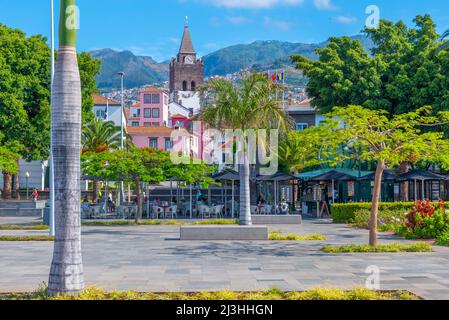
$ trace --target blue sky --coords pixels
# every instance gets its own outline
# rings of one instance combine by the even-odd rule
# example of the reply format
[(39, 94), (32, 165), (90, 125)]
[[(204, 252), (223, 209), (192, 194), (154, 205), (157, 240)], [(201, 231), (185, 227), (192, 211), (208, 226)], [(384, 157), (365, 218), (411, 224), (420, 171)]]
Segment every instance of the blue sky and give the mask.
[[(381, 18), (395, 21), (401, 19), (410, 25), (415, 15), (427, 13), (431, 14), (438, 26), (440, 32), (449, 28), (448, 0), (261, 0), (77, 0), (80, 11), (81, 28), (79, 32), (78, 49), (83, 52), (101, 48), (111, 48), (121, 50), (130, 50), (139, 55), (149, 55), (159, 61), (168, 59), (177, 53), (185, 19), (185, 15), (189, 17), (189, 23), (196, 51), (203, 55), (229, 45), (241, 43), (249, 43), (256, 40), (276, 40), (311, 43), (324, 41), (330, 36), (355, 35), (363, 28), (367, 16), (365, 10), (368, 5), (374, 4), (379, 7)], [(0, 0), (0, 22), (11, 27), (19, 28), (30, 34), (43, 34), (48, 36), (50, 28), (49, 0)], [(55, 0), (56, 6), (59, 1)]]

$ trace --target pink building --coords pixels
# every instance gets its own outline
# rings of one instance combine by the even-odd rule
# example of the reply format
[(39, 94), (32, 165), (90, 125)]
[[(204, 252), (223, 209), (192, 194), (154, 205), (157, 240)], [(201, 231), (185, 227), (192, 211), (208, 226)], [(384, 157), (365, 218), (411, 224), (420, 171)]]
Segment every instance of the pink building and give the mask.
[[(168, 94), (159, 89), (150, 87), (145, 89), (140, 92), (140, 101), (127, 110), (128, 127), (127, 130), (135, 146), (141, 148), (149, 147), (170, 152), (174, 150), (178, 152), (182, 151), (186, 155), (190, 155), (202, 159), (202, 153), (201, 128), (192, 128), (192, 119), (180, 114), (169, 115)], [(175, 142), (171, 137), (174, 131), (178, 136)]]
[(128, 127), (159, 127), (168, 126), (169, 117), (168, 110), (168, 102), (169, 98), (167, 93), (157, 88), (150, 87), (140, 91), (140, 103), (133, 105), (130, 109), (128, 123)]

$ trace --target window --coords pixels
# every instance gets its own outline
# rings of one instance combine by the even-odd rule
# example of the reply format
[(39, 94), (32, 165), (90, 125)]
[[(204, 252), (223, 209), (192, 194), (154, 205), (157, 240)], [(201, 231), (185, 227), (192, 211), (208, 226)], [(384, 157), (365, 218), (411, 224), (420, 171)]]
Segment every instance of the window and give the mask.
[(187, 81), (183, 81), (182, 87), (183, 89), (182, 88), (183, 91), (187, 91)]
[(150, 94), (145, 94), (144, 97), (144, 104), (151, 104), (152, 95)]
[(154, 127), (159, 127), (160, 126), (159, 122), (153, 122), (150, 124)]
[(151, 122), (145, 122), (144, 125), (145, 127), (149, 127), (153, 125), (152, 124)]
[(158, 94), (153, 94), (152, 97), (152, 103), (155, 104), (159, 104), (160, 102), (160, 95)]
[(155, 108), (153, 109), (152, 110), (152, 117), (155, 118), (159, 118), (160, 116), (159, 108)]
[(151, 109), (147, 108), (145, 109), (144, 110), (144, 117), (147, 118), (151, 118)]
[(165, 151), (172, 151), (173, 147), (173, 143), (171, 139), (172, 138), (165, 138)]
[(303, 131), (309, 127), (309, 124), (307, 123), (296, 123), (296, 131)]
[(158, 147), (158, 139), (156, 138), (150, 138), (149, 143), (149, 147), (152, 148), (157, 149)]
[(177, 120), (175, 124), (175, 126), (180, 127), (184, 127), (185, 125), (184, 121)]
[(140, 117), (140, 109), (133, 109), (132, 113), (132, 117)]
[(133, 121), (132, 124), (133, 127), (138, 127), (139, 126), (139, 122), (137, 121)]
[(195, 91), (196, 89), (196, 85), (195, 81), (192, 81), (191, 84), (191, 91)]

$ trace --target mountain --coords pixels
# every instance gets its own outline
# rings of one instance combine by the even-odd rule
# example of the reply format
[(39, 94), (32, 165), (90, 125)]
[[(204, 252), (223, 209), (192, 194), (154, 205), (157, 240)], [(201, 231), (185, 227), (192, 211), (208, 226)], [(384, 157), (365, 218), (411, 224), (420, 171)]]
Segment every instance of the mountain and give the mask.
[[(277, 41), (257, 41), (250, 44), (240, 44), (224, 48), (203, 57), (205, 65), (205, 77), (218, 75), (222, 76), (238, 72), (246, 68), (251, 68), (257, 71), (266, 71), (272, 69), (284, 68), (294, 74), (295, 84), (305, 83), (303, 77), (294, 69), (289, 57), (293, 54), (300, 54), (313, 59), (317, 59), (316, 49), (325, 47), (328, 42), (313, 44), (294, 43)], [(104, 49), (91, 52), (92, 57), (102, 60), (102, 65), (100, 73), (97, 77), (97, 86), (103, 89), (120, 87), (120, 80), (116, 72), (124, 71), (126, 75), (125, 85), (127, 88), (140, 87), (148, 84), (161, 83), (168, 80), (169, 66), (169, 60), (159, 63), (150, 57), (138, 56), (129, 51), (118, 52), (111, 49)], [(367, 50), (373, 47), (372, 41), (364, 35), (358, 35), (350, 38), (360, 40)]]
[(124, 51), (120, 52), (109, 49), (104, 49), (91, 52), (90, 53), (93, 58), (101, 60), (102, 63), (100, 72), (96, 79), (98, 87), (103, 89), (108, 88), (119, 88), (121, 84), (117, 73), (121, 71), (125, 72), (125, 84), (126, 88), (139, 87), (146, 84), (160, 83), (168, 80), (168, 63), (159, 63), (150, 57), (134, 55), (131, 51)]
[[(261, 71), (278, 68), (282, 68), (292, 66), (289, 56), (293, 54), (300, 54), (312, 59), (318, 59), (315, 49), (327, 47), (328, 41), (318, 44), (311, 44), (295, 43), (276, 41), (257, 41), (250, 44), (241, 44), (225, 48), (204, 56), (205, 68), (205, 77), (216, 75), (224, 75), (236, 72), (242, 69), (251, 68)], [(350, 38), (361, 41), (367, 50), (373, 47), (372, 41), (364, 35), (358, 35)]]

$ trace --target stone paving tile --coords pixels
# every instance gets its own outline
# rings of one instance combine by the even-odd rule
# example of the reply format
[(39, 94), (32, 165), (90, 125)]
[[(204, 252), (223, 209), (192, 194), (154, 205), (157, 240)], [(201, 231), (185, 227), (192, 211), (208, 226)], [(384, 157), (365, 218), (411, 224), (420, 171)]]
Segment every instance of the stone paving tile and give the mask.
[[(179, 226), (111, 227), (83, 227), (83, 255), (86, 283), (108, 289), (164, 292), (169, 291), (197, 291), (231, 289), (241, 291), (267, 289), (274, 287), (287, 290), (301, 290), (329, 285), (348, 289), (363, 285), (367, 276), (364, 272), (369, 265), (377, 265), (381, 270), (381, 289), (408, 289), (425, 298), (432, 299), (449, 298), (449, 248), (437, 247), (434, 254), (359, 254), (329, 255), (319, 251), (323, 244), (339, 245), (349, 243), (366, 244), (368, 236), (366, 230), (356, 230), (346, 226), (330, 224), (326, 221), (306, 221), (302, 226), (274, 226), (270, 227), (285, 233), (309, 234), (318, 233), (325, 234), (329, 240), (322, 242), (186, 242), (164, 240), (176, 238), (179, 232)], [(0, 292), (11, 291), (29, 291), (38, 288), (42, 282), (47, 281), (53, 247), (52, 243), (10, 243), (0, 242)], [(380, 238), (383, 243), (408, 241), (381, 234)], [(0, 218), (0, 225), (6, 222)]]

